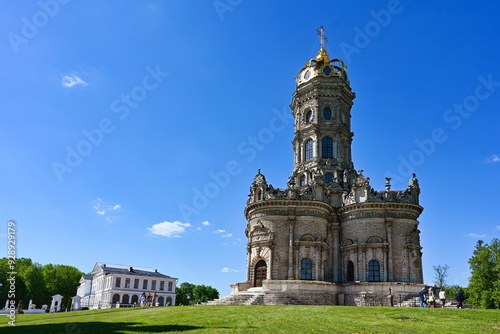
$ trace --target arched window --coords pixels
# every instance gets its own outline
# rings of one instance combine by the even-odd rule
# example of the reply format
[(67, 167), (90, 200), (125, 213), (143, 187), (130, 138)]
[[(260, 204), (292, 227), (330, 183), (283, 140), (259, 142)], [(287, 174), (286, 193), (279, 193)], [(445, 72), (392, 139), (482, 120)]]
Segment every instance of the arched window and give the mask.
[(131, 304), (138, 304), (138, 295), (133, 295), (131, 299)]
[(299, 181), (300, 186), (302, 186), (306, 185), (306, 179), (305, 175), (302, 175), (300, 178), (300, 183)]
[(328, 172), (326, 172), (324, 177), (325, 183), (333, 183), (333, 174)]
[(332, 138), (328, 137), (324, 137), (322, 141), (322, 157), (325, 158), (333, 158), (333, 142)]
[(312, 121), (313, 115), (312, 111), (309, 110), (306, 114), (306, 123), (310, 123)]
[(124, 296), (123, 294), (122, 300), (122, 304), (128, 304), (129, 302), (129, 295), (125, 294)]
[(306, 141), (305, 146), (305, 161), (311, 160), (313, 157), (313, 141), (314, 140), (310, 139)]
[(309, 259), (305, 258), (301, 260), (301, 279), (304, 280), (312, 280), (312, 261)]
[(378, 261), (373, 260), (369, 262), (369, 266), (368, 279), (369, 281), (376, 282), (380, 281), (380, 266)]
[(262, 191), (260, 188), (257, 192), (257, 200), (262, 200), (263, 198), (262, 199), (263, 195), (262, 197)]
[(332, 117), (332, 111), (329, 107), (325, 107), (323, 110), (323, 118), (326, 120), (330, 120)]
[(113, 297), (112, 302), (113, 304), (121, 302), (120, 301), (120, 295), (118, 294), (114, 294)]
[(158, 302), (157, 300), (159, 306), (164, 306), (164, 298), (163, 296), (159, 296), (158, 298)]
[(354, 281), (354, 263), (352, 261), (348, 261), (347, 264), (347, 275), (346, 280), (349, 281)]

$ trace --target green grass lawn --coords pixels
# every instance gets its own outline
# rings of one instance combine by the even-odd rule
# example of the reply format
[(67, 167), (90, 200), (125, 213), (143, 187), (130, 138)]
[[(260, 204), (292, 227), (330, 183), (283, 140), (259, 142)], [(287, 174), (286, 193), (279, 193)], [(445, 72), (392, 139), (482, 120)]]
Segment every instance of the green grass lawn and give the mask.
[(102, 310), (44, 314), (32, 314), (16, 315), (16, 327), (6, 324), (9, 320), (6, 315), (1, 315), (0, 333), (41, 334), (45, 333), (62, 334), (107, 333), (247, 333), (425, 333), (500, 333), (500, 310), (405, 308), (372, 307), (316, 306), (295, 306), (194, 306)]

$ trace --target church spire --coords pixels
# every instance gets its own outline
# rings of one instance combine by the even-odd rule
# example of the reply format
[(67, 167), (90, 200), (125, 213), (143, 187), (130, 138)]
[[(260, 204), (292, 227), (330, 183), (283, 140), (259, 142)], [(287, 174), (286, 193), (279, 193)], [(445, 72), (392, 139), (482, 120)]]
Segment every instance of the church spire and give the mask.
[(295, 120), (294, 155), (294, 168), (292, 178), (296, 187), (306, 187), (316, 183), (323, 178), (325, 183), (340, 184), (346, 189), (350, 187), (354, 174), (351, 152), (352, 136), (350, 121), (351, 116), (350, 112), (355, 96), (350, 87), (344, 63), (339, 59), (330, 59), (324, 46), (328, 41), (325, 35), (325, 30), (322, 26), (315, 31), (320, 37), (320, 49), (315, 59), (309, 59), (304, 67), (300, 70), (296, 79), (297, 87), (294, 93), (291, 106)]
[(320, 44), (321, 50), (325, 49), (325, 43), (328, 43), (328, 40), (324, 33), (324, 31), (325, 31), (323, 26), (320, 26), (320, 28), (317, 28), (316, 31), (317, 33), (320, 37)]
[(329, 64), (330, 60), (325, 48), (325, 44), (328, 43), (328, 39), (325, 35), (325, 30), (323, 26), (319, 26), (321, 27), (316, 29), (317, 34), (320, 36), (320, 49), (316, 57), (316, 62), (325, 64)]

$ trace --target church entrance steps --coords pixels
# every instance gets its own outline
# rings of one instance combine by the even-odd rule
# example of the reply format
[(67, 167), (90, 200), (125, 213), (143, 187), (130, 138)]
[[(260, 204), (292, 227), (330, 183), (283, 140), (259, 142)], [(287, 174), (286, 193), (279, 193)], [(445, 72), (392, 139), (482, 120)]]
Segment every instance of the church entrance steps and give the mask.
[(208, 302), (207, 305), (298, 305), (302, 303), (297, 302), (293, 297), (286, 294), (281, 293), (269, 292), (240, 292), (242, 293), (235, 294), (211, 301)]

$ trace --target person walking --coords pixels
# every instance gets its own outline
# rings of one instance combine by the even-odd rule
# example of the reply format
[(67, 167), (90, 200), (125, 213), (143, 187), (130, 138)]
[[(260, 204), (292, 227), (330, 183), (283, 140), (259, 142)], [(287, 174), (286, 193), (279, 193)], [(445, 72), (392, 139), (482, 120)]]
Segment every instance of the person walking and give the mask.
[(442, 308), (445, 308), (446, 298), (445, 291), (442, 287), (439, 292), (439, 298), (442, 304)]
[(433, 286), (429, 288), (428, 297), (428, 302), (429, 306), (427, 307), (435, 308), (436, 303), (435, 298)]
[(420, 307), (428, 307), (427, 301), (427, 294), (425, 288), (425, 287), (419, 292), (420, 302)]
[(140, 305), (141, 307), (145, 306), (146, 299), (146, 295), (144, 291), (140, 297)]
[(462, 308), (463, 310), (463, 304), (464, 298), (465, 300), (464, 294), (462, 289), (459, 289), (458, 293), (456, 294), (455, 299), (457, 300), (458, 304), (457, 303), (457, 308)]

